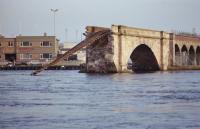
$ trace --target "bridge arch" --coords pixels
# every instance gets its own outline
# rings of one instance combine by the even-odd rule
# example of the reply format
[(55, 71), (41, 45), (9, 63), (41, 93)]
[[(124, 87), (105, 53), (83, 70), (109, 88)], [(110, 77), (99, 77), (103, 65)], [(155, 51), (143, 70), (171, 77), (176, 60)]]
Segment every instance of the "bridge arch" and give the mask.
[(183, 45), (181, 50), (182, 64), (183, 65), (188, 65), (188, 50), (186, 46), (184, 45)]
[(159, 65), (157, 60), (153, 52), (150, 47), (145, 44), (140, 44), (142, 45), (137, 46), (133, 51), (130, 56), (130, 58), (132, 62), (132, 70), (135, 72), (144, 72), (155, 71), (159, 70)]
[(175, 45), (175, 65), (177, 66), (181, 64), (180, 62), (181, 60), (180, 56), (181, 58), (181, 52), (179, 47), (176, 43)]
[(196, 64), (199, 65), (200, 65), (200, 49), (199, 45), (196, 49)]
[(189, 49), (189, 53), (188, 64), (190, 65), (194, 65), (195, 63), (195, 51), (193, 46), (191, 45)]

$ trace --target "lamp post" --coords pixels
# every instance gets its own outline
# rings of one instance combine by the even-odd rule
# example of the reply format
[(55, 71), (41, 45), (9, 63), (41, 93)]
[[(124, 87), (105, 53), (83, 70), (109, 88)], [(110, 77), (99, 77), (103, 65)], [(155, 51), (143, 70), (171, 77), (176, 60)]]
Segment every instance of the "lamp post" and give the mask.
[(58, 9), (51, 9), (52, 13), (53, 11), (54, 17), (54, 36), (56, 36), (55, 31), (56, 27), (55, 29), (55, 25), (56, 23), (55, 24), (56, 20), (55, 17), (56, 19), (56, 12), (58, 12)]

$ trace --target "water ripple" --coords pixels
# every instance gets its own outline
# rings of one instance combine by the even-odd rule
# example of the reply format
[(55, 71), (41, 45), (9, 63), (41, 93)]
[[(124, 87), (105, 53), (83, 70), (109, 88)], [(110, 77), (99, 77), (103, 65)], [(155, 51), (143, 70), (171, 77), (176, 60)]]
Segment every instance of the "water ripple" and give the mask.
[(200, 71), (169, 72), (161, 72), (145, 74), (132, 74), (128, 73), (103, 75), (99, 74), (81, 74), (76, 71), (46, 71), (38, 76), (30, 76), (31, 71), (0, 71), (0, 128), (3, 129), (200, 129), (200, 123)]

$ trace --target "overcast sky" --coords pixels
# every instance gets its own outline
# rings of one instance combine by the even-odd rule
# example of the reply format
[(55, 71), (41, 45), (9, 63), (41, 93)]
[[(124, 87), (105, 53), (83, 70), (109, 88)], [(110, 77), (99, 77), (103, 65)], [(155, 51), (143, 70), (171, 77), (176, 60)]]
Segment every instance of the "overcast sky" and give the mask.
[[(78, 32), (78, 40), (82, 39), (81, 38), (81, 33), (83, 33), (86, 26), (91, 25), (109, 27), (113, 24), (119, 24), (129, 26), (145, 28), (168, 31), (175, 30), (179, 30), (184, 31), (191, 32), (194, 27), (199, 34), (200, 30), (200, 0), (0, 0), (0, 33), (6, 36), (11, 37), (21, 34), (24, 35), (42, 35), (45, 31), (49, 35), (53, 35), (53, 13), (49, 10), (52, 8), (59, 9), (56, 15), (56, 34), (61, 41), (65, 41), (66, 39), (69, 41), (77, 41), (76, 32)], [(67, 28), (67, 34), (65, 30), (66, 30)]]

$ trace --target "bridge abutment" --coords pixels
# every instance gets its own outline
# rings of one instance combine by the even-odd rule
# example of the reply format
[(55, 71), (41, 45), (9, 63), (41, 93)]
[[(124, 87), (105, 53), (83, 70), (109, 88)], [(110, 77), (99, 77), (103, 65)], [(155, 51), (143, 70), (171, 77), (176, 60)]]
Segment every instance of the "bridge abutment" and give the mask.
[[(86, 72), (91, 73), (116, 73), (117, 71), (114, 63), (113, 60), (114, 53), (113, 48), (114, 48), (113, 43), (113, 38), (111, 34), (107, 35), (102, 38), (97, 40), (91, 45), (86, 48)], [(107, 29), (109, 28), (93, 27), (87, 27), (87, 36), (91, 36), (89, 35), (95, 32)]]

